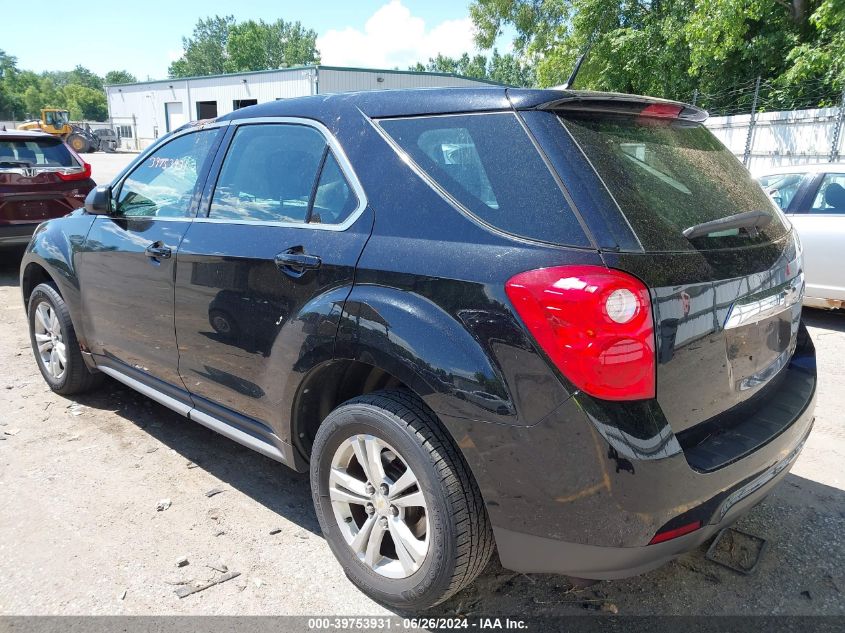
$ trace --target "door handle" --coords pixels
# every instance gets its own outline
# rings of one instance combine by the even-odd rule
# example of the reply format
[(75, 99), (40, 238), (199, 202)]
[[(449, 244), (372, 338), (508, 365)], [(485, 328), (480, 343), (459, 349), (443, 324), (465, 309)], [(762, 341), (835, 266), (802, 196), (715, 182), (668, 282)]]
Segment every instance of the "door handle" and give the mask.
[(164, 246), (160, 240), (149, 245), (145, 250), (145, 255), (153, 259), (169, 259), (172, 254), (172, 250), (168, 247)]
[(294, 277), (300, 277), (308, 270), (314, 270), (319, 268), (322, 262), (320, 257), (304, 253), (303, 247), (293, 247), (276, 255), (274, 261), (277, 266), (284, 273)]

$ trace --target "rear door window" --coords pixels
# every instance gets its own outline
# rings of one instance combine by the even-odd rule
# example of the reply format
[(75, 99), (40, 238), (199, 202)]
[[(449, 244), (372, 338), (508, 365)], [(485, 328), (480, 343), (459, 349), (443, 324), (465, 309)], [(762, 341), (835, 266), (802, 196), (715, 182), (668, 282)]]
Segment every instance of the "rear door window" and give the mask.
[[(703, 250), (739, 247), (768, 242), (784, 235), (787, 230), (773, 202), (737, 159), (703, 125), (681, 120), (644, 117), (568, 115), (561, 120), (590, 161), (647, 251), (666, 251)], [(705, 236), (688, 239), (683, 234), (684, 229), (703, 223), (751, 211), (761, 211), (771, 216), (769, 223), (758, 232), (745, 232), (738, 229), (715, 231)]]
[(380, 120), (381, 127), (429, 178), (463, 209), (490, 226), (515, 235), (556, 244), (587, 247), (589, 242), (563, 193), (540, 155), (514, 114), (509, 113), (439, 116)]
[(845, 214), (845, 174), (831, 173), (827, 173), (823, 178), (813, 202), (810, 213), (817, 214)]

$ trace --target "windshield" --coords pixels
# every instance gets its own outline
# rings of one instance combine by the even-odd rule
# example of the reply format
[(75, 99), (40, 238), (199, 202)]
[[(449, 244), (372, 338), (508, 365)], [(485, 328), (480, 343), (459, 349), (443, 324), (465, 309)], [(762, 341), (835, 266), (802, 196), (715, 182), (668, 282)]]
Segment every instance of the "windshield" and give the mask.
[[(771, 200), (736, 158), (702, 125), (685, 121), (637, 117), (587, 117), (567, 115), (562, 121), (592, 163), (646, 250), (661, 251), (704, 250), (745, 246), (768, 242), (782, 236), (787, 230)], [(689, 239), (683, 235), (684, 229), (737, 214), (761, 211), (771, 216), (772, 220), (758, 231), (732, 228)]]
[(791, 173), (789, 174), (778, 174), (759, 177), (758, 180), (763, 188), (772, 198), (781, 209), (785, 210), (789, 207), (805, 176), (803, 173)]

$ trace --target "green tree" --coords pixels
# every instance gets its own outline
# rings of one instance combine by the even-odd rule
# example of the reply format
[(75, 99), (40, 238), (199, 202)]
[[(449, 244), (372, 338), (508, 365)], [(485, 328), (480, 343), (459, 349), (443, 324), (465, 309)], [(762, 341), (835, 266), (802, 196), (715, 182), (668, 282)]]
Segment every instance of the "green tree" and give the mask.
[(313, 30), (304, 28), (300, 22), (289, 23), (279, 19), (271, 23), (266, 23), (262, 20), (256, 21), (251, 20), (233, 25), (230, 29), (226, 46), (227, 58), (225, 65), (227, 72), (235, 72), (272, 69), (299, 65), (319, 63), (319, 54), (316, 48), (317, 33)]
[(478, 44), (489, 48), (507, 25), (515, 30), (515, 52), (536, 63), (538, 82), (545, 87), (565, 82), (579, 54), (590, 46), (590, 52), (578, 76), (575, 87), (651, 94), (670, 98), (689, 99), (695, 89), (709, 97), (710, 104), (717, 107), (737, 98), (750, 100), (750, 86), (756, 76), (762, 76), (765, 107), (787, 106), (803, 93), (821, 103), (841, 86), (845, 72), (845, 0), (590, 0), (473, 0), (469, 10), (477, 30)]
[(184, 52), (183, 56), (171, 64), (169, 70), (169, 76), (173, 78), (204, 75), (224, 74), (227, 49), (227, 44), (231, 27), (236, 23), (232, 15), (222, 17), (216, 16), (198, 20), (191, 37), (183, 37), (182, 41)]
[(282, 18), (270, 23), (252, 20), (236, 23), (233, 16), (199, 19), (191, 37), (183, 39), (184, 55), (170, 66), (169, 75), (174, 78), (282, 68), (291, 66), (320, 63), (319, 53), (316, 48), (316, 31), (306, 28), (299, 22), (286, 22)]
[(793, 86), (806, 85), (814, 79), (822, 79), (833, 90), (840, 92), (845, 86), (845, 0), (824, 0), (807, 20), (817, 35), (812, 41), (803, 42), (792, 49), (787, 56), (787, 69), (780, 77), (781, 86)]
[(106, 73), (104, 80), (104, 84), (109, 85), (123, 84), (130, 83), (134, 83), (138, 81), (135, 75), (125, 70), (113, 70)]
[(103, 121), (107, 119), (108, 115), (107, 105), (105, 96), (103, 92), (78, 84), (72, 84), (64, 87), (63, 91), (66, 102), (66, 106), (70, 113), (71, 120), (86, 120)]
[(435, 58), (430, 58), (426, 64), (418, 62), (409, 69), (419, 72), (445, 72), (470, 77), (489, 80), (513, 86), (532, 86), (535, 82), (535, 75), (531, 65), (521, 62), (512, 54), (501, 55), (495, 50), (489, 59), (483, 54), (470, 55), (465, 52), (459, 59), (439, 54)]

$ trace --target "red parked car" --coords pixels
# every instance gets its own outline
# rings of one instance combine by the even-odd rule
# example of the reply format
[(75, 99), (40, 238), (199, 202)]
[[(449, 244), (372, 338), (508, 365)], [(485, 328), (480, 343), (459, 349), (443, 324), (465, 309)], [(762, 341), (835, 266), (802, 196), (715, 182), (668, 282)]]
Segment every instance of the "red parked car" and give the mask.
[(36, 226), (45, 220), (61, 217), (82, 206), (89, 191), (96, 186), (91, 177), (91, 167), (70, 148), (59, 139), (45, 132), (19, 131), (0, 131), (0, 248), (28, 243)]

